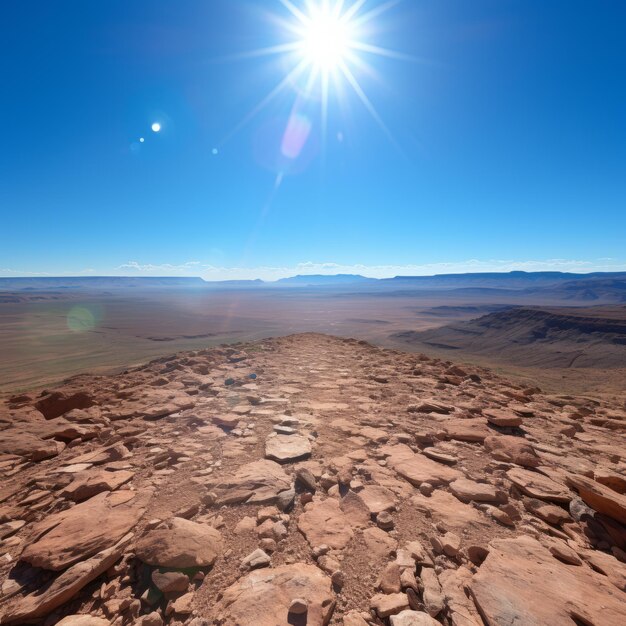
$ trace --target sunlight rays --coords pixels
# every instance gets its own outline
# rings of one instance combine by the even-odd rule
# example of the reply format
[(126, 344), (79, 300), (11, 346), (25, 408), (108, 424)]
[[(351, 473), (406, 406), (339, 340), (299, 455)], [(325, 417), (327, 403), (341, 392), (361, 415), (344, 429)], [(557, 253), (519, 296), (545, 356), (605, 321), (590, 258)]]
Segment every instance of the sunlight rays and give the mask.
[(404, 0), (277, 0), (278, 11), (267, 13), (266, 17), (277, 29), (284, 39), (275, 44), (235, 55), (231, 59), (277, 58), (286, 73), (276, 86), (256, 104), (224, 139), (221, 146), (252, 120), (273, 101), (291, 97), (289, 118), (284, 122), (282, 136), (276, 138), (279, 153), (275, 158), (273, 168), (277, 176), (277, 187), (294, 166), (299, 171), (299, 163), (314, 135), (324, 163), (328, 142), (329, 123), (332, 112), (331, 100), (339, 105), (339, 111), (350, 114), (349, 94), (352, 93), (393, 145), (398, 147), (392, 134), (365, 88), (365, 78), (369, 82), (380, 79), (375, 67), (375, 58), (405, 61), (420, 61), (409, 55), (382, 46), (371, 40), (375, 21)]

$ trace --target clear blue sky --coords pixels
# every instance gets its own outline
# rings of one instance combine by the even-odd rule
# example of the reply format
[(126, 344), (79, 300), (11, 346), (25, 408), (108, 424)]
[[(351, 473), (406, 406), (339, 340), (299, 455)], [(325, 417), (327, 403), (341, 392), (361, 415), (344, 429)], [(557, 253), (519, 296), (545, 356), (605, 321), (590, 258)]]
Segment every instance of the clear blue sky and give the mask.
[[(370, 69), (351, 64), (353, 73), (388, 129), (389, 138), (345, 78), (329, 88), (327, 133), (323, 133), (318, 94), (301, 97), (299, 109), (306, 128), (295, 126), (296, 158), (286, 158), (283, 137), (299, 86), (290, 84), (243, 126), (239, 124), (288, 73), (294, 55), (246, 57), (241, 53), (294, 40), (270, 13), (295, 21), (279, 0), (109, 0), (103, 3), (80, 0), (4, 0), (0, 5), (0, 120), (0, 274), (202, 274), (215, 278), (354, 269), (377, 276), (411, 268), (416, 273), (463, 269), (558, 268), (571, 269), (626, 268), (626, 3), (621, 0), (405, 0), (366, 23), (358, 40), (402, 52), (409, 60), (359, 53)], [(361, 15), (385, 2), (368, 0)], [(159, 134), (150, 130), (153, 121), (163, 125)]]

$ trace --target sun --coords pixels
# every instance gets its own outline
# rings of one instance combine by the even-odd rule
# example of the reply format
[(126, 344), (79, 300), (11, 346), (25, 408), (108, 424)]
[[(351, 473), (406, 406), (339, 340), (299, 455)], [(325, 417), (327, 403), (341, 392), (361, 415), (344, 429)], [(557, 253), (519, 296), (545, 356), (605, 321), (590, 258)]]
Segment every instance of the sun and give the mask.
[(352, 42), (353, 30), (351, 22), (342, 18), (328, 3), (320, 6), (312, 6), (311, 11), (302, 24), (301, 54), (306, 62), (316, 69), (325, 72), (336, 71), (348, 58)]

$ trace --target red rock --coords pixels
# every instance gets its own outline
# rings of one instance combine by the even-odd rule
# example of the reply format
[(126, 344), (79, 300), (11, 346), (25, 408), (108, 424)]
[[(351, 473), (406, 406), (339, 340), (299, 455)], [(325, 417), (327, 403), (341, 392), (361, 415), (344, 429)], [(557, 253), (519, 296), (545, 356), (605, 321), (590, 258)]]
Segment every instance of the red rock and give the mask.
[(527, 626), (561, 625), (572, 624), (575, 618), (579, 623), (595, 624), (605, 626), (622, 626), (626, 621), (626, 604), (621, 593), (602, 576), (587, 568), (564, 565), (554, 558), (546, 548), (530, 537), (523, 536), (513, 539), (494, 540), (490, 545), (490, 552), (471, 582), (472, 595), (487, 624), (500, 625), (523, 624)]
[(242, 626), (254, 624), (256, 626), (273, 626), (290, 623), (288, 616), (293, 600), (303, 600), (307, 605), (306, 626), (326, 626), (330, 620), (335, 603), (330, 580), (321, 570), (312, 565), (301, 563), (296, 564), (256, 570), (245, 576), (225, 590), (221, 599), (214, 608), (214, 617), (231, 626)]
[(324, 544), (334, 549), (342, 549), (349, 543), (353, 535), (348, 518), (344, 514), (336, 500), (329, 498), (322, 501), (313, 502), (306, 505), (305, 510), (298, 518), (298, 528), (305, 536), (312, 547)]
[(493, 435), (485, 438), (484, 443), (485, 449), (490, 452), (495, 459), (527, 467), (533, 468), (540, 465), (540, 459), (531, 444), (523, 438), (506, 435)]
[(596, 511), (614, 519), (626, 525), (626, 497), (595, 481), (582, 476), (570, 476), (567, 480), (568, 484), (577, 490), (580, 496), (585, 503)]
[(36, 567), (58, 571), (66, 568), (112, 546), (134, 527), (143, 514), (151, 493), (139, 494), (127, 491), (100, 494), (67, 510), (52, 514), (34, 526), (32, 531), (35, 541), (29, 543), (19, 558)]
[(463, 476), (458, 470), (448, 467), (430, 459), (423, 455), (414, 453), (409, 447), (403, 444), (393, 446), (384, 446), (382, 451), (387, 457), (387, 464), (392, 468), (401, 476), (407, 480), (413, 485), (418, 486), (423, 483), (428, 483), (432, 485), (440, 485), (449, 483)]
[(533, 472), (519, 468), (513, 468), (506, 473), (509, 480), (521, 490), (525, 494), (538, 499), (567, 504), (571, 499), (571, 495), (565, 486), (537, 472)]

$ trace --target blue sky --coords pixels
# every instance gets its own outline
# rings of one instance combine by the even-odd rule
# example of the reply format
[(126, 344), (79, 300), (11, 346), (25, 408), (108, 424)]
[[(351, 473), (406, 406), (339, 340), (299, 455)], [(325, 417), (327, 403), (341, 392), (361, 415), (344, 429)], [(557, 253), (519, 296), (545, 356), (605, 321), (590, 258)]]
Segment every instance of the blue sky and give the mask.
[[(82, 0), (8, 0), (0, 5), (0, 74), (2, 78), (0, 153), (0, 275), (85, 274), (203, 275), (209, 278), (278, 277), (296, 272), (356, 271), (371, 275), (507, 269), (626, 270), (626, 3), (620, 1), (538, 0), (404, 0), (360, 27), (358, 41), (402, 52), (402, 59), (361, 52), (350, 68), (380, 120), (376, 119), (344, 77), (329, 87), (326, 132), (322, 123), (318, 89), (306, 96), (296, 80), (248, 120), (249, 113), (285, 78), (299, 53), (249, 57), (242, 53), (295, 40), (276, 15), (293, 23), (295, 19), (278, 0), (142, 0), (95, 3)], [(298, 92), (296, 135), (295, 158), (285, 157), (284, 137)], [(367, 0), (360, 15), (385, 5), (387, 1)], [(161, 123), (160, 133), (150, 131), (153, 122)]]

